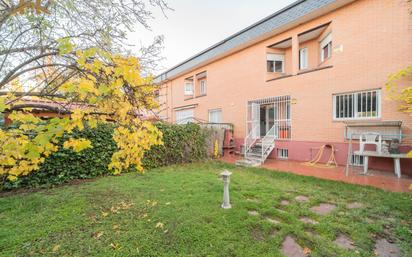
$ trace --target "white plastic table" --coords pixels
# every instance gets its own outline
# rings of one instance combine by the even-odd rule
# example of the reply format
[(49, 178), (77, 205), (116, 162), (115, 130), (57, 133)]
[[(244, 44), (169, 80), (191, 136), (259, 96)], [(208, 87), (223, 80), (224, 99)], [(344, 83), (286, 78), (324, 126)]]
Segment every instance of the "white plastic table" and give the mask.
[(381, 154), (377, 152), (373, 151), (365, 151), (361, 152), (359, 151), (355, 151), (354, 154), (357, 155), (364, 156), (364, 170), (363, 174), (366, 175), (368, 172), (368, 163), (369, 157), (375, 157), (390, 158), (394, 159), (394, 170), (395, 174), (399, 179), (401, 176), (401, 172), (400, 159), (405, 158), (410, 158), (405, 154)]

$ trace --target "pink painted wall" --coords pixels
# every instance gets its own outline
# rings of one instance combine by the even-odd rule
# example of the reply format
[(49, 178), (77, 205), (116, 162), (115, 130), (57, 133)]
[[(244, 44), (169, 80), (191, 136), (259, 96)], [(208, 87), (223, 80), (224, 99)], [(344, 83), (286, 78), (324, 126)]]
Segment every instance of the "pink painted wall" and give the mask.
[[(398, 112), (399, 104), (388, 97), (385, 86), (389, 74), (412, 64), (412, 17), (409, 4), (404, 0), (358, 0), (333, 12), (303, 24), (197, 69), (191, 71), (164, 84), (162, 92), (162, 99), (168, 107), (162, 114), (172, 122), (176, 121), (174, 108), (190, 105), (196, 105), (194, 111), (196, 118), (208, 120), (208, 110), (222, 108), (223, 121), (235, 124), (235, 137), (240, 144), (245, 135), (246, 105), (248, 101), (267, 97), (289, 95), (297, 102), (291, 106), (292, 118), (292, 140), (288, 143), (290, 159), (307, 160), (308, 148), (326, 143), (334, 143), (339, 149), (338, 159), (340, 163), (346, 163), (346, 142), (343, 135), (345, 123), (333, 120), (332, 94), (373, 89), (381, 89), (382, 99), (382, 117), (374, 121), (384, 121), (399, 120), (403, 121), (403, 134), (412, 134), (412, 116)], [(268, 75), (266, 69), (266, 59), (267, 47), (290, 37), (294, 38), (293, 45), (289, 50), (290, 62), (286, 61), (287, 69), (293, 76), (268, 82)], [(332, 57), (320, 64), (319, 41), (315, 39), (298, 45), (296, 35), (330, 22), (328, 30), (332, 32), (334, 47), (342, 46), (343, 51), (333, 51)], [(197, 74), (207, 70), (207, 96), (190, 99), (185, 99), (183, 92), (184, 78)], [(329, 66), (333, 67), (304, 74), (298, 74), (298, 55), (295, 51), (304, 46), (309, 46), (309, 69)], [(411, 144), (411, 140), (404, 143)]]

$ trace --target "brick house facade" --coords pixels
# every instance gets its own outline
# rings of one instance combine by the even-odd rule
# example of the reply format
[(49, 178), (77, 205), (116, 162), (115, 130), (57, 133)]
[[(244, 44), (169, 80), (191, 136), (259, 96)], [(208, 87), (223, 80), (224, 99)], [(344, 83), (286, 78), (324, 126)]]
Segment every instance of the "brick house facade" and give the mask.
[[(300, 161), (310, 160), (314, 150), (325, 144), (334, 144), (337, 150), (336, 156), (339, 164), (345, 164), (348, 157), (348, 139), (345, 134), (349, 124), (372, 123), (376, 125), (376, 129), (396, 133), (397, 127), (384, 127), (392, 121), (401, 122), (400, 130), (403, 135), (412, 134), (412, 116), (398, 111), (398, 103), (389, 98), (385, 86), (388, 75), (412, 64), (412, 25), (411, 4), (404, 0), (321, 0), (300, 0), (234, 35), (161, 74), (157, 79), (162, 86), (159, 98), (164, 107), (160, 113), (161, 117), (170, 122), (185, 122), (193, 118), (213, 122), (233, 123), (236, 146), (241, 147), (254, 124), (258, 126), (260, 135), (264, 135), (275, 123), (278, 140), (270, 158), (278, 158), (279, 149), (288, 151), (288, 159)], [(370, 162), (371, 168), (392, 169), (392, 163), (382, 159), (375, 159)], [(402, 160), (403, 173), (412, 173), (412, 160)], [(411, 140), (407, 136), (402, 139), (403, 151), (410, 149)], [(401, 86), (411, 86), (410, 82), (400, 82)]]

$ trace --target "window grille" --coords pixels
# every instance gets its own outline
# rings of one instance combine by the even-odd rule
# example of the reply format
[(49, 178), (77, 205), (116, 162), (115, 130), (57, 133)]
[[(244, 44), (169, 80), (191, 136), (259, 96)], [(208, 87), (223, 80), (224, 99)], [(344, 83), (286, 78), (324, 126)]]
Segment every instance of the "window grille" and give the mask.
[[(273, 112), (269, 112), (271, 116), (268, 118), (274, 122), (269, 127), (275, 126), (274, 132), (277, 139), (291, 139), (291, 131), (292, 127), (291, 116), (291, 100), (290, 96), (282, 96), (278, 97), (272, 97), (250, 101), (248, 102), (247, 121), (247, 130), (249, 135), (253, 129), (260, 133), (260, 106), (264, 105), (268, 106), (273, 105)], [(256, 135), (256, 137), (262, 137), (266, 135)]]
[(277, 149), (277, 158), (282, 159), (288, 159), (288, 149), (279, 149), (281, 148)]
[(352, 154), (351, 159), (351, 165), (355, 166), (359, 166), (360, 167), (364, 165), (364, 156)]
[(334, 106), (334, 119), (357, 119), (380, 118), (380, 107), (381, 97), (380, 90), (371, 90), (369, 91), (364, 91), (351, 93), (339, 94), (333, 96)]

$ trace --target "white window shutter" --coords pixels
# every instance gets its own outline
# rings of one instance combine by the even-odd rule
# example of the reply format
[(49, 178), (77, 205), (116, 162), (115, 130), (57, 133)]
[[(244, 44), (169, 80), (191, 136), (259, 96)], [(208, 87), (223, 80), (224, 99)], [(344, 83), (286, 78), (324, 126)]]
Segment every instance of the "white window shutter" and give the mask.
[(284, 62), (285, 56), (281, 54), (274, 54), (270, 53), (268, 54), (267, 55), (267, 60), (270, 61), (280, 61)]
[(322, 49), (328, 44), (332, 41), (332, 33), (329, 33), (325, 38), (321, 40), (320, 44), (320, 48)]

